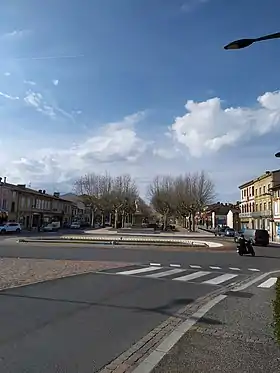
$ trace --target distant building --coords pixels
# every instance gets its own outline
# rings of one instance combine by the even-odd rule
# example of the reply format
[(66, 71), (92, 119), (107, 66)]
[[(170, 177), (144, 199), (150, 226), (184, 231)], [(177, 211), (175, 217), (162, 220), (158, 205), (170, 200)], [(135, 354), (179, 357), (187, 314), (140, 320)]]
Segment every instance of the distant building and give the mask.
[(241, 211), (240, 215), (241, 225), (242, 228), (260, 229), (267, 229), (269, 232), (271, 237), (275, 237), (276, 225), (274, 222), (273, 200), (275, 193), (275, 187), (280, 184), (280, 170), (275, 170), (273, 171), (267, 171), (258, 177), (239, 186), (241, 197), (241, 203), (240, 207)]
[(6, 178), (0, 177), (0, 218), (3, 221), (15, 221), (20, 223), (22, 227), (27, 229), (38, 228), (38, 227), (53, 221), (59, 221), (61, 224), (71, 222), (72, 204), (71, 202), (60, 197), (59, 193), (49, 194), (44, 190), (36, 190), (29, 188), (24, 184), (14, 184), (8, 183)]

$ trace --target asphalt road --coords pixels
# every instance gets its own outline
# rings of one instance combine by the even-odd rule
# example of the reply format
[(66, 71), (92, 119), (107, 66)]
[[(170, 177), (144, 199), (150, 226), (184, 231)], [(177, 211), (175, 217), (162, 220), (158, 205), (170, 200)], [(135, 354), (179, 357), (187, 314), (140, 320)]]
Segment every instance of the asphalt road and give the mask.
[(0, 292), (0, 373), (48, 373), (52, 372), (83, 373), (95, 372), (115, 358), (155, 327), (172, 315), (178, 309), (215, 289), (215, 286), (167, 281), (103, 274), (87, 274)]
[(235, 267), (246, 270), (248, 268), (254, 268), (264, 272), (280, 269), (280, 246), (276, 247), (255, 247), (256, 257), (246, 256), (240, 257), (235, 250), (228, 252), (192, 251), (166, 251), (152, 246), (136, 248), (135, 246), (125, 248), (120, 246), (83, 244), (39, 244), (21, 243), (23, 244), (12, 243), (5, 240), (0, 242), (0, 257), (12, 257), (48, 259), (88, 260), (109, 261), (117, 261), (133, 263), (148, 264), (151, 262), (156, 262), (166, 266), (173, 264), (179, 264), (183, 267), (187, 267), (190, 265), (210, 266)]
[[(230, 282), (240, 281), (280, 267), (280, 248), (257, 248), (257, 257), (240, 257), (234, 252), (220, 252), (163, 251), (158, 248), (122, 248), (118, 246), (98, 245), (16, 244), (3, 239), (0, 244), (0, 257), (8, 257), (64, 259), (108, 261), (119, 261), (138, 264), (126, 268), (72, 277), (0, 292), (0, 372), (7, 373), (84, 372), (95, 372), (108, 363), (185, 305), (193, 303), (198, 297), (205, 295)], [(149, 273), (155, 274), (170, 270), (170, 264), (180, 264), (181, 276), (190, 275), (188, 282), (172, 281), (179, 273), (167, 277), (158, 277), (150, 278), (146, 277), (146, 271), (152, 261), (163, 265)], [(233, 273), (237, 276), (220, 284), (204, 283), (204, 275), (206, 281)], [(128, 270), (137, 270), (143, 268), (145, 273), (124, 273)], [(194, 264), (199, 268), (190, 268)]]

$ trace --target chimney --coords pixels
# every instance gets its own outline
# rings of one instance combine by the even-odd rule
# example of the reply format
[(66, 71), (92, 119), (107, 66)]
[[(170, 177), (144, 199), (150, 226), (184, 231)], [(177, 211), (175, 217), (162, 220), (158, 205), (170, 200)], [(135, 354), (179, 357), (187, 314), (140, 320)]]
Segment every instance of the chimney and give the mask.
[(8, 177), (4, 177), (4, 182), (6, 185), (7, 178)]
[(2, 177), (0, 177), (0, 184), (2, 181)]
[(54, 192), (53, 196), (57, 198), (61, 197), (60, 196), (60, 193), (58, 192)]
[(41, 188), (40, 190), (38, 190), (39, 193), (43, 193), (42, 192)]
[(46, 190), (43, 190), (43, 194), (46, 194)]

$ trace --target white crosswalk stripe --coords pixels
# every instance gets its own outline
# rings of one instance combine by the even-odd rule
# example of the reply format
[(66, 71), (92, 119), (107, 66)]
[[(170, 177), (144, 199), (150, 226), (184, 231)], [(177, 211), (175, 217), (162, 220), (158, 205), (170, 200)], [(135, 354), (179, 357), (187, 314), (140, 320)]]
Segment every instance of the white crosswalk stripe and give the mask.
[(190, 274), (175, 278), (172, 280), (181, 281), (188, 281), (199, 278), (200, 277), (205, 276), (211, 273), (212, 272), (206, 271), (197, 271), (199, 272), (195, 272), (191, 274)]
[(209, 280), (203, 282), (204, 284), (217, 285), (229, 280), (236, 277), (238, 275), (234, 274), (224, 274)]
[(269, 288), (273, 286), (277, 281), (277, 277), (272, 277), (270, 278), (259, 285), (257, 286), (260, 288)]
[(127, 275), (132, 275), (137, 274), (159, 270), (159, 267), (155, 266), (156, 267), (150, 266), (148, 267), (137, 269), (125, 271), (121, 271), (116, 273), (116, 274)]
[[(123, 268), (123, 270), (118, 269), (115, 274), (130, 276), (139, 276), (152, 279), (162, 279), (171, 281), (200, 283), (206, 285), (212, 285), (214, 286), (232, 283), (232, 280), (241, 275), (241, 268), (229, 267), (228, 269), (232, 271), (239, 271), (239, 273), (225, 273), (220, 271), (221, 267), (213, 266), (209, 266), (209, 270), (202, 270), (200, 266), (193, 265), (192, 267), (199, 267), (196, 269), (180, 268), (174, 264), (171, 266), (159, 266), (158, 263), (153, 263), (153, 265), (131, 269), (127, 269)], [(277, 277), (272, 277), (257, 286), (260, 288), (270, 288), (276, 283)], [(253, 273), (259, 271), (256, 269), (251, 269)]]
[(154, 278), (159, 278), (172, 275), (175, 274), (176, 274), (186, 271), (183, 269), (175, 268), (177, 269), (174, 269), (162, 272), (146, 275), (145, 277)]

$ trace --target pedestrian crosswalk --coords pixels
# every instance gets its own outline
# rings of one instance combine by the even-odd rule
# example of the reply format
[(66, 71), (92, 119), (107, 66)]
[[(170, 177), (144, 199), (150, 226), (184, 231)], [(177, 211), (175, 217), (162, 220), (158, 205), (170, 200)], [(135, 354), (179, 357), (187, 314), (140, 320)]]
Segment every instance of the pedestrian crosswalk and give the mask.
[(220, 271), (217, 272), (217, 267), (213, 268), (213, 270), (200, 270), (192, 268), (185, 269), (185, 268), (164, 267), (156, 265), (151, 265), (149, 266), (136, 266), (128, 268), (110, 270), (110, 272), (119, 275), (126, 276), (141, 277), (153, 279), (159, 279), (175, 281), (179, 283), (190, 282), (200, 283), (208, 285), (222, 285), (231, 283), (231, 281), (235, 280), (240, 274), (232, 273), (224, 273)]
[[(106, 273), (124, 276), (140, 277), (149, 279), (162, 280), (170, 280), (179, 283), (189, 283), (187, 282), (216, 286), (235, 285), (238, 281), (243, 280), (252, 276), (257, 276), (252, 272), (259, 272), (259, 269), (255, 269), (247, 268), (247, 271), (234, 267), (223, 268), (216, 266), (209, 266), (204, 269), (200, 266), (196, 265), (189, 265), (189, 268), (183, 268), (178, 265), (170, 265), (165, 267), (158, 263), (150, 263), (150, 265), (134, 265), (121, 268), (114, 268), (107, 270), (101, 271), (102, 273)], [(264, 278), (262, 274), (258, 284), (256, 283), (257, 287), (261, 289), (268, 289), (276, 285), (277, 277), (271, 277), (261, 282)]]

